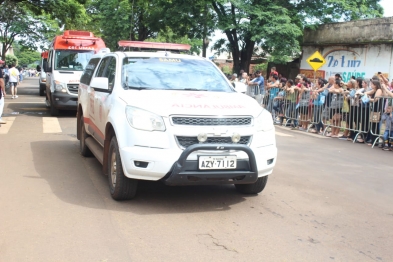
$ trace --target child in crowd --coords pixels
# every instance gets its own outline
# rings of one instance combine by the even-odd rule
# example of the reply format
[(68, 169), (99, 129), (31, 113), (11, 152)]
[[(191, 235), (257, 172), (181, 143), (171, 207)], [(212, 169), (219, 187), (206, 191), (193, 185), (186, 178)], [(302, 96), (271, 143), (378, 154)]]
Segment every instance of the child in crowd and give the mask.
[(386, 109), (385, 113), (382, 116), (382, 122), (385, 123), (385, 131), (383, 136), (383, 140), (385, 144), (385, 146), (383, 149), (383, 150), (388, 151), (392, 151), (390, 140), (391, 137), (393, 137), (393, 121), (392, 110), (392, 106), (388, 106)]

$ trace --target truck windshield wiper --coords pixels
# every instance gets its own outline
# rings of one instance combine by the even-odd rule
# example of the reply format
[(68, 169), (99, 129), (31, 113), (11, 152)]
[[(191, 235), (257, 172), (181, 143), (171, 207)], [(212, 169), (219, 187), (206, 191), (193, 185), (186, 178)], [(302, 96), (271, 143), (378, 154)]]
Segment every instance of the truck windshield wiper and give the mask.
[(143, 90), (147, 90), (152, 88), (147, 87), (133, 86), (127, 86), (128, 89)]
[(182, 91), (208, 91), (207, 89), (203, 89), (191, 88), (183, 88), (181, 89), (165, 89), (168, 90), (175, 90), (179, 91), (177, 90)]

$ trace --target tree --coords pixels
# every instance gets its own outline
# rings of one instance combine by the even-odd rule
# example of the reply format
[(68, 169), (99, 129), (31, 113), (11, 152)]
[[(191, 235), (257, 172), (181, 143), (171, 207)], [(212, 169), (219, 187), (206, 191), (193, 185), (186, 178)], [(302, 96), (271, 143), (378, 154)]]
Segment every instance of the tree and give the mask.
[(102, 36), (107, 46), (113, 49), (117, 49), (117, 42), (120, 40), (134, 40), (143, 41), (148, 38), (155, 37), (164, 26), (158, 21), (162, 15), (162, 9), (156, 5), (156, 1), (152, 0), (91, 0), (87, 5), (87, 13), (92, 17), (88, 27), (99, 30), (98, 34)]
[[(324, 1), (314, 0), (300, 0), (296, 1), (288, 0), (252, 0), (248, 1), (234, 0), (222, 0), (218, 1), (212, 1), (211, 4), (217, 16), (218, 22), (218, 28), (224, 32), (227, 38), (229, 45), (229, 51), (233, 54), (234, 70), (238, 72), (241, 69), (247, 69), (253, 56), (264, 56), (268, 54), (274, 57), (276, 63), (285, 62), (299, 55), (300, 51), (300, 45), (303, 28), (313, 23), (323, 23), (344, 20), (350, 20), (364, 18), (378, 17), (382, 15), (382, 9), (377, 0), (364, 0), (360, 1), (346, 0), (328, 0)], [(221, 45), (228, 45), (225, 41)]]
[(7, 65), (11, 65), (13, 64), (18, 65), (18, 59), (15, 55), (9, 54), (8, 53), (5, 57), (5, 62), (6, 60)]
[(25, 8), (23, 4), (14, 3), (13, 1), (5, 1), (0, 11), (0, 42), (2, 43), (1, 54), (4, 61), (6, 53), (14, 43), (16, 38), (22, 46), (30, 47), (32, 50), (37, 48), (37, 43), (41, 43), (41, 48), (43, 48), (47, 39), (49, 38), (53, 38), (56, 32), (55, 23), (46, 16), (36, 16), (31, 12)]
[(202, 47), (202, 40), (200, 39), (190, 39), (186, 36), (180, 37), (174, 34), (171, 28), (167, 27), (165, 30), (161, 30), (157, 35), (155, 38), (150, 38), (146, 39), (146, 41), (155, 42), (174, 43), (185, 44), (189, 44), (191, 47), (190, 51), (193, 55), (194, 54), (200, 55)]
[(181, 36), (187, 36), (191, 39), (200, 39), (202, 42), (202, 56), (206, 58), (206, 51), (210, 42), (209, 37), (213, 32), (216, 26), (216, 18), (211, 6), (211, 0), (195, 0), (191, 1), (179, 0), (173, 0), (169, 1), (165, 0), (160, 0), (159, 4), (163, 10), (162, 23), (171, 28), (176, 35)]
[(44, 15), (56, 20), (60, 26), (66, 29), (72, 29), (83, 28), (87, 24), (88, 20), (84, 6), (88, 0), (11, 0), (13, 1), (5, 0), (0, 0), (0, 8), (6, 8), (9, 3), (21, 5), (32, 14), (39, 16)]
[(13, 46), (13, 50), (15, 55), (18, 59), (19, 64), (23, 66), (31, 65), (32, 64), (40, 61), (41, 57), (41, 55), (39, 52), (23, 47), (18, 44), (14, 45)]

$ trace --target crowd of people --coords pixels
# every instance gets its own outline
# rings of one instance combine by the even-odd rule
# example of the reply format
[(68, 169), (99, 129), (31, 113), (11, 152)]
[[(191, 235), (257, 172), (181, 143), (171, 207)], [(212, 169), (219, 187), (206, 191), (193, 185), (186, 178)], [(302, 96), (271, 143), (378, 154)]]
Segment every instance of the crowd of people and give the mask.
[(366, 144), (370, 146), (377, 145), (387, 151), (392, 151), (391, 140), (393, 140), (393, 120), (392, 116), (393, 96), (393, 84), (383, 74), (379, 72), (369, 79), (352, 77), (346, 84), (339, 73), (327, 80), (320, 78), (313, 81), (302, 75), (297, 75), (295, 79), (287, 79), (278, 73), (273, 66), (266, 82), (259, 70), (250, 77), (243, 69), (238, 79), (236, 74), (230, 78), (230, 82), (241, 82), (248, 86), (247, 94), (256, 98), (260, 104), (272, 113), (274, 124), (288, 127), (294, 130), (304, 131), (349, 141)]
[(3, 112), (4, 106), (4, 99), (6, 96), (6, 90), (10, 90), (11, 95), (11, 99), (18, 99), (17, 90), (18, 85), (23, 81), (24, 74), (31, 77), (37, 75), (37, 71), (33, 69), (26, 70), (23, 68), (17, 68), (15, 64), (6, 65), (4, 61), (0, 60), (0, 124), (6, 124), (6, 122), (2, 120), (1, 116)]

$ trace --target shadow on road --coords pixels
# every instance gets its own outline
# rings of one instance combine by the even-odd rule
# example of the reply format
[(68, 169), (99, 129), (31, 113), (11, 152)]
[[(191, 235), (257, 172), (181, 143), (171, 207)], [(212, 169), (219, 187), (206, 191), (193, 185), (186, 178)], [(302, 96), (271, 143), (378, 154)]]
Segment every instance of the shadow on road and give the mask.
[(108, 187), (107, 176), (103, 175), (101, 166), (95, 158), (84, 158), (79, 155), (78, 143), (74, 141), (61, 140), (63, 141), (50, 141), (32, 142), (31, 147), (33, 155), (34, 166), (41, 178), (46, 180), (56, 196), (63, 201), (75, 205), (84, 206), (89, 208), (114, 210), (125, 212), (130, 212), (142, 215), (157, 214), (184, 213), (202, 212), (221, 211), (230, 210), (232, 205), (235, 205), (246, 200), (245, 196), (238, 193), (233, 185), (213, 186), (204, 186), (170, 187), (158, 182), (151, 182), (143, 181), (139, 185), (137, 198), (131, 201), (117, 202), (111, 199)]

